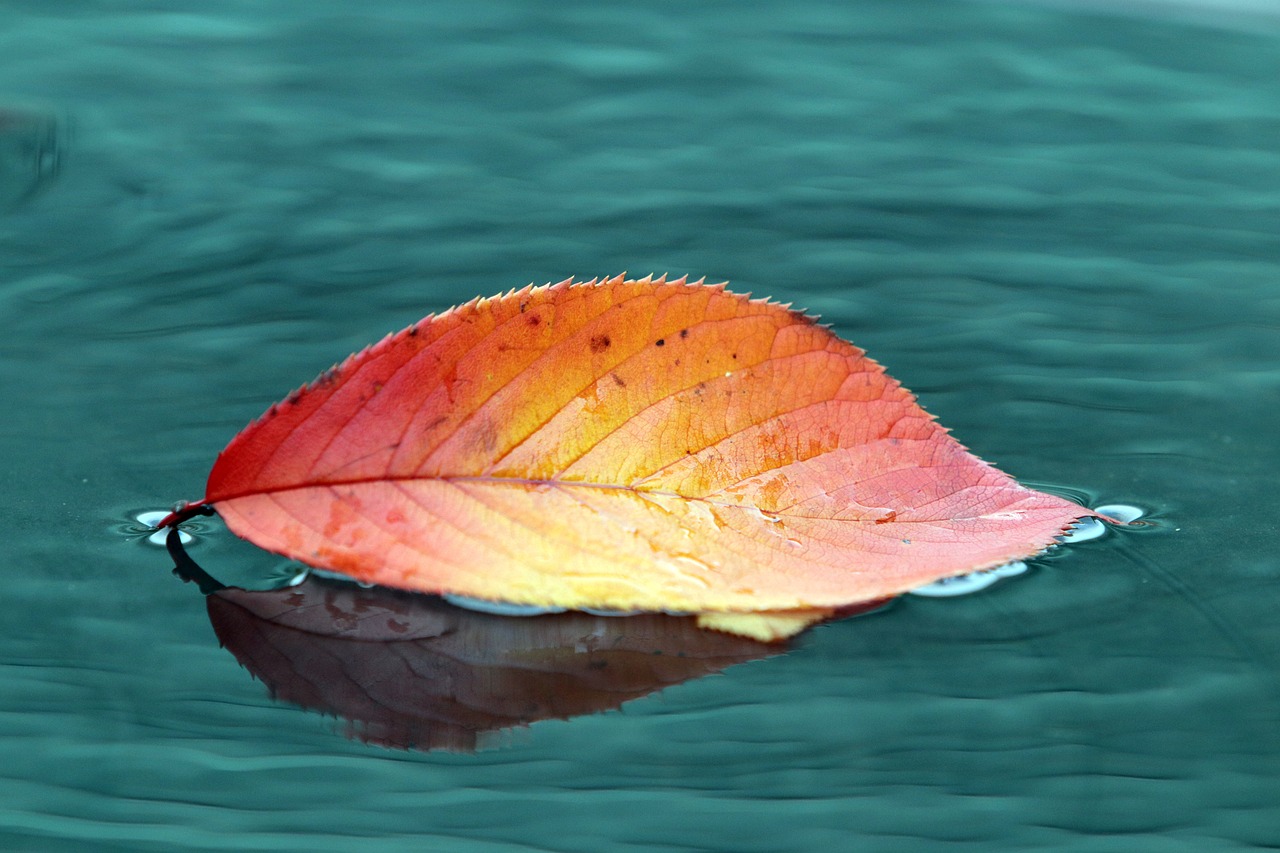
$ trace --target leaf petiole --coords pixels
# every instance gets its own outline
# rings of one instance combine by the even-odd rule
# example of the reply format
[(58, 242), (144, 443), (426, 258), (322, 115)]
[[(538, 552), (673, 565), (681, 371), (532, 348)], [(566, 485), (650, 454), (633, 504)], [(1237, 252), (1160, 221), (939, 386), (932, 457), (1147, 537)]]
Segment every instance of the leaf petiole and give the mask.
[(157, 530), (168, 527), (172, 528), (196, 516), (207, 516), (215, 514), (213, 506), (202, 500), (192, 503), (181, 501), (174, 505), (170, 513), (163, 518), (156, 526)]

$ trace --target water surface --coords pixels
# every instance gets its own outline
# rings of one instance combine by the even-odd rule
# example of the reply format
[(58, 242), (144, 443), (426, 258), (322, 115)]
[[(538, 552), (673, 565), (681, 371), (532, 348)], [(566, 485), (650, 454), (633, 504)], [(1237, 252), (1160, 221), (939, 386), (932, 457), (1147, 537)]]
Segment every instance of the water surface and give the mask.
[[(1087, 850), (1218, 851), (1280, 847), (1276, 513), (1280, 332), (1280, 37), (1273, 20), (1189, 21), (1101, 15), (1068, 7), (938, 2), (638, 7), (619, 3), (309, 3), (171, 3), (9, 3), (1, 39), (0, 106), (45, 118), (0, 145), (0, 376), (6, 618), (0, 637), (0, 846), (13, 850), (459, 850)], [(974, 451), (1027, 482), (1146, 507), (1157, 527), (1080, 545), (972, 598), (916, 600), (810, 632), (789, 654), (749, 662), (590, 717), (538, 723), (479, 755), (391, 751), (342, 738), (342, 724), (271, 698), (215, 640), (197, 590), (171, 578), (165, 553), (126, 533), (130, 513), (200, 496), (211, 459), (242, 424), (328, 364), (435, 309), (523, 284), (622, 272), (702, 275), (812, 310), (883, 363)], [(276, 571), (274, 562), (209, 523), (191, 552), (230, 581)], [(49, 170), (37, 130), (56, 126), (60, 169)]]

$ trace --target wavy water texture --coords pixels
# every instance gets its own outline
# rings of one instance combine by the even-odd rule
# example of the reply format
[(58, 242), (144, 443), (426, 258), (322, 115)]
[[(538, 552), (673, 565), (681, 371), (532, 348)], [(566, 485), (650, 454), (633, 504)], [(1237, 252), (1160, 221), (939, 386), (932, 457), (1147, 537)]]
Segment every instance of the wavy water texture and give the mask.
[[(59, 177), (0, 221), (0, 355), (4, 618), (0, 643), (0, 848), (11, 850), (563, 851), (687, 849), (1082, 850), (1189, 853), (1274, 848), (1280, 589), (1274, 543), (1275, 413), (1280, 395), (1280, 158), (1280, 40), (1264, 21), (1234, 30), (1028, 4), (887, 1), (658, 6), (619, 2), (307, 3), (200, 4), (10, 0), (0, 30), (0, 102), (46, 109), (75, 127)], [(193, 589), (170, 579), (162, 555), (117, 530), (127, 511), (200, 491), (212, 454), (292, 382), (425, 315), (506, 285), (621, 269), (703, 275), (805, 307), (887, 364), (978, 456), (1040, 488), (1151, 508), (1152, 527), (1069, 548), (975, 597), (901, 602), (884, 613), (816, 629), (791, 653), (669, 689), (605, 715), (538, 723), (502, 750), (472, 757), (396, 755), (334, 736), (335, 723), (271, 701), (215, 640)], [(191, 554), (251, 580), (281, 568), (208, 520)]]

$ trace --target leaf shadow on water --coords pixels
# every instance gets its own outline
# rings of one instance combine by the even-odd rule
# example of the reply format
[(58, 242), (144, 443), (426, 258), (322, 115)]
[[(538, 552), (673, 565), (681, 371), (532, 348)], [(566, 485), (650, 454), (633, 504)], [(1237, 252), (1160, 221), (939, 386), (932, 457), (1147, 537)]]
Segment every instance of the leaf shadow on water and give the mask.
[(515, 618), (464, 610), (434, 596), (310, 577), (286, 589), (254, 591), (222, 585), (191, 560), (171, 530), (167, 543), (178, 577), (196, 583), (206, 596), (207, 615), (220, 642), (275, 698), (347, 720), (346, 736), (381, 746), (426, 751), (472, 752), (490, 744), (490, 735), (545, 719), (563, 719), (614, 709), (632, 699), (742, 663), (784, 653), (787, 644), (769, 644), (696, 627), (694, 617), (649, 613), (618, 618), (573, 612)]

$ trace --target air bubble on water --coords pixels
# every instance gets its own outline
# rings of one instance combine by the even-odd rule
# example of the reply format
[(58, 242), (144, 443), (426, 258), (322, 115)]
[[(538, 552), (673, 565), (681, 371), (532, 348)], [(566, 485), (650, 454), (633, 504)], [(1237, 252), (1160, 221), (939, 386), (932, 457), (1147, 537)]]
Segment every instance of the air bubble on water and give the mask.
[[(1107, 526), (1102, 520), (1095, 518), (1087, 518), (1081, 520), (1059, 538), (1060, 542), (1073, 544), (1097, 539), (1106, 533)], [(1142, 517), (1145, 513), (1140, 508), (1129, 505), (1119, 504), (1109, 504), (1096, 507), (1095, 511), (1123, 523), (1130, 523)]]
[(154, 528), (169, 514), (167, 511), (159, 510), (157, 511), (146, 511), (139, 513), (135, 516), (136, 521), (150, 528)]
[(288, 584), (292, 586), (309, 576), (344, 583), (353, 584), (358, 587), (364, 589), (376, 588), (379, 584), (372, 582), (360, 580), (348, 574), (328, 570), (316, 567), (303, 566), (300, 570), (303, 574)]
[(989, 587), (999, 579), (1024, 573), (1028, 569), (1024, 561), (1014, 561), (994, 568), (942, 579), (909, 591), (910, 594), (928, 597), (951, 597), (970, 594)]
[(453, 594), (444, 594), (442, 599), (455, 606), (477, 612), (503, 616), (518, 616), (522, 617), (561, 613), (565, 612), (565, 608), (553, 607), (543, 607), (532, 605), (524, 605), (478, 598)]
[(1094, 511), (1124, 523), (1130, 523), (1139, 519), (1145, 515), (1143, 510), (1135, 506), (1122, 504), (1109, 504), (1096, 507)]
[(1028, 569), (1027, 564), (1023, 561), (1015, 561), (987, 570), (998, 577), (1011, 577), (1025, 573)]
[[(146, 511), (138, 513), (134, 516), (135, 521), (144, 529), (152, 532), (147, 536), (147, 540), (150, 544), (165, 547), (168, 531), (163, 529), (155, 529), (159, 522), (170, 514), (168, 510), (158, 510), (156, 511)], [(179, 529), (178, 533), (181, 544), (186, 545), (194, 541), (194, 537), (186, 531)]]
[(1105, 534), (1106, 528), (1101, 520), (1094, 518), (1086, 518), (1079, 521), (1059, 537), (1058, 541), (1064, 543), (1079, 543), (1096, 539)]

